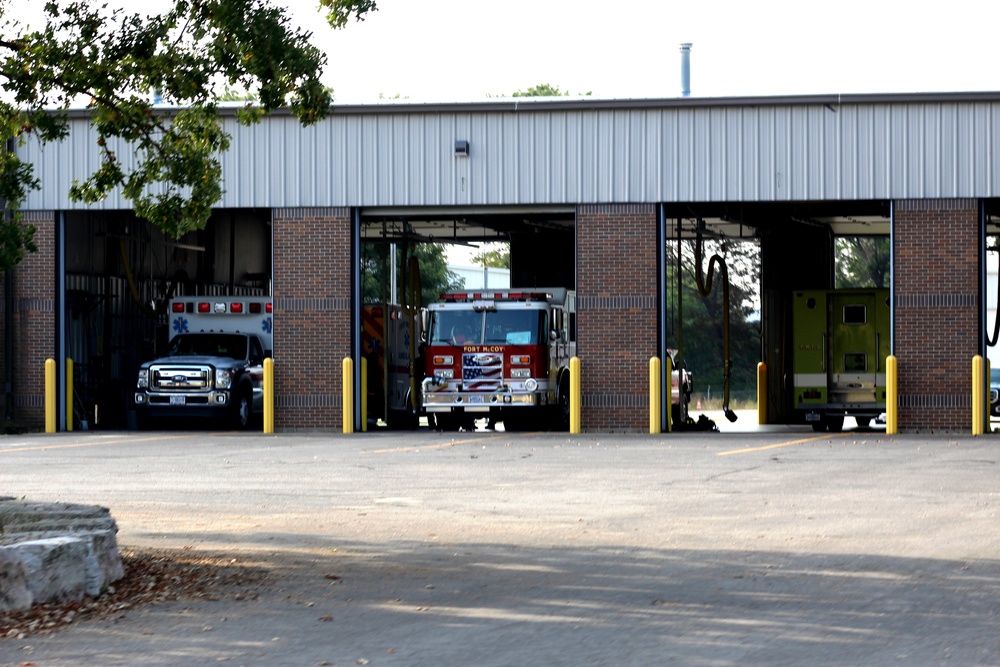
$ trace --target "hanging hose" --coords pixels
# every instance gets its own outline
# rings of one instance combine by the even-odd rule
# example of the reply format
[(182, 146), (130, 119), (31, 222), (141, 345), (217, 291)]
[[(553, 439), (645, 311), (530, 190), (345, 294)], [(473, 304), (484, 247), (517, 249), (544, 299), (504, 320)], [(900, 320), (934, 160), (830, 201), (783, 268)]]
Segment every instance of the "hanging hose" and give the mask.
[(727, 419), (731, 422), (737, 421), (737, 415), (729, 408), (730, 394), (731, 359), (730, 354), (730, 301), (728, 271), (724, 258), (716, 253), (710, 259), (707, 277), (707, 281), (703, 279), (702, 266), (702, 232), (703, 221), (698, 220), (697, 237), (695, 253), (695, 276), (698, 289), (703, 297), (710, 297), (716, 266), (720, 270), (723, 283), (723, 348), (724, 365), (723, 388), (723, 411)]
[(407, 271), (407, 283), (402, 291), (401, 307), (408, 320), (410, 334), (409, 339), (409, 385), (410, 389), (407, 401), (414, 414), (418, 413), (419, 406), (417, 404), (418, 398), (416, 370), (416, 330), (415, 321), (421, 307), (421, 289), (418, 259), (416, 255), (407, 258), (409, 246), (407, 242), (404, 246), (403, 255), (403, 263)]

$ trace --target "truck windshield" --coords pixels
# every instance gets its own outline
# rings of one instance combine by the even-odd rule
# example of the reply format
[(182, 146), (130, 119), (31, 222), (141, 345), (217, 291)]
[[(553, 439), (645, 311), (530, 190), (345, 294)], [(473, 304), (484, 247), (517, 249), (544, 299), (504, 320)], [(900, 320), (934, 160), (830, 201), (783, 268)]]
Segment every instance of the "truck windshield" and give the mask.
[(181, 334), (171, 340), (167, 353), (167, 357), (182, 356), (219, 356), (230, 357), (234, 359), (245, 359), (247, 350), (247, 337), (238, 335), (214, 334)]
[(441, 310), (433, 312), (429, 342), (432, 345), (480, 344), (482, 339), (483, 314), (470, 310)]
[(469, 310), (439, 310), (434, 312), (431, 323), (429, 345), (507, 344), (530, 345), (545, 340), (546, 314), (544, 310), (530, 309), (488, 311), (481, 313)]
[(545, 340), (545, 311), (532, 309), (526, 310), (499, 310), (486, 313), (485, 336), (484, 344), (502, 344), (531, 345), (538, 344), (540, 340)]

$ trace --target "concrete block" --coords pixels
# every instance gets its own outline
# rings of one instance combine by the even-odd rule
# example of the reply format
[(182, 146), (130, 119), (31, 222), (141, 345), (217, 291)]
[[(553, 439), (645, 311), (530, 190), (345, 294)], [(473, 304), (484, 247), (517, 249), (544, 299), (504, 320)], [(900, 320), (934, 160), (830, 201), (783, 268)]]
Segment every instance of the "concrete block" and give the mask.
[(8, 611), (23, 610), (30, 608), (33, 603), (33, 597), (28, 585), (28, 576), (20, 557), (10, 549), (0, 547), (0, 612)]
[(58, 602), (81, 599), (86, 591), (86, 562), (89, 550), (86, 540), (73, 536), (61, 536), (24, 542), (5, 548), (13, 549), (20, 558), (28, 577), (28, 585), (34, 602)]

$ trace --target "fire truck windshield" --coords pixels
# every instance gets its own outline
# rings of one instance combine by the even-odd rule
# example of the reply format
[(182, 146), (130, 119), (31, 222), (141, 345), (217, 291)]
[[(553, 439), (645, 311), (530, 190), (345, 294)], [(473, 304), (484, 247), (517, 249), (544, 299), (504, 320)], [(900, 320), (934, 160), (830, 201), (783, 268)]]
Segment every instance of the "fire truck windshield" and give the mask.
[(503, 309), (480, 312), (465, 310), (439, 310), (434, 312), (431, 323), (429, 344), (436, 345), (485, 344), (490, 345), (502, 344), (533, 345), (546, 340), (546, 311), (536, 309), (522, 309), (512, 310)]

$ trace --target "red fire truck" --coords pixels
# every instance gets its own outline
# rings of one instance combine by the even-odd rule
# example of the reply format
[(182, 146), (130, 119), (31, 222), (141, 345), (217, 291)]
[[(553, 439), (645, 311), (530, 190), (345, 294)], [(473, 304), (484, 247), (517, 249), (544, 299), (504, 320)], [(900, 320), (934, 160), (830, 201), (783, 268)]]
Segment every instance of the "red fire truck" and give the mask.
[(428, 307), (425, 377), (421, 384), (422, 406), (430, 421), (443, 430), (473, 429), (475, 419), (486, 417), (503, 422), (505, 430), (566, 429), (569, 422), (569, 361), (576, 353), (576, 330), (575, 292), (562, 288), (529, 288), (521, 289), (466, 291), (442, 294), (441, 301)]

